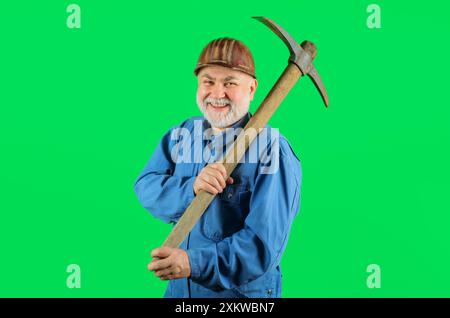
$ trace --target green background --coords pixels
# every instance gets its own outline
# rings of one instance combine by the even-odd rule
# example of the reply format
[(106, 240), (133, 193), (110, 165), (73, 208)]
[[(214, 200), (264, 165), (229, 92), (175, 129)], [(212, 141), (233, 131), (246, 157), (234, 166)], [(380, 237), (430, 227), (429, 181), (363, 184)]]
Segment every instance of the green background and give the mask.
[[(257, 15), (267, 16), (280, 24), (299, 42), (305, 39), (315, 42), (318, 48), (316, 64), (330, 95), (330, 108), (326, 110), (311, 81), (303, 78), (290, 93), (271, 121), (289, 140), (302, 162), (303, 174), (301, 210), (294, 224), (283, 262), (283, 297), (339, 297), (450, 296), (449, 176), (450, 112), (448, 96), (450, 4), (441, 1), (181, 1), (167, 2), (135, 1), (8, 1), (0, 6), (0, 296), (123, 297), (161, 297), (166, 286), (146, 270), (150, 251), (161, 244), (171, 227), (154, 218), (140, 206), (133, 191), (133, 184), (164, 133), (188, 117), (200, 114), (195, 103), (196, 80), (192, 72), (201, 49), (208, 41), (221, 36), (236, 37), (248, 45), (254, 54), (260, 84), (251, 111), (256, 109), (286, 65), (288, 52), (283, 43), (267, 28), (249, 17)], [(367, 6), (373, 2), (381, 6), (381, 29), (366, 28)], [(72, 2), (81, 6), (81, 29), (68, 29), (66, 8)], [(66, 267), (73, 262), (81, 267), (81, 289), (68, 289)], [(381, 266), (381, 289), (368, 289), (366, 267), (373, 263)]]

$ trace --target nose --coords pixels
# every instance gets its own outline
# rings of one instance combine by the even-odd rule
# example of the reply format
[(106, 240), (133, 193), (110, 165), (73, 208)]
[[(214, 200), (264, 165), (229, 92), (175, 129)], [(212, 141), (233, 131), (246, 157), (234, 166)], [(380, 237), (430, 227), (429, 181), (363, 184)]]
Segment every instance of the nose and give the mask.
[(211, 97), (218, 99), (220, 98), (224, 98), (226, 97), (225, 93), (225, 89), (224, 89), (223, 85), (219, 84), (215, 84), (212, 88), (211, 93)]

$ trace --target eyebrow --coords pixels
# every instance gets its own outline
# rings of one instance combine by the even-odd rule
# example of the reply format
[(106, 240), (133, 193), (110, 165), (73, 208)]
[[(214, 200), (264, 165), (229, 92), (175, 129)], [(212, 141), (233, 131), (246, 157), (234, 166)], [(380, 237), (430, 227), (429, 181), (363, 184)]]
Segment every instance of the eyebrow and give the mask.
[(238, 79), (232, 76), (228, 76), (223, 80), (226, 81), (235, 80)]
[(203, 74), (202, 77), (205, 77), (211, 80), (215, 80), (216, 79), (207, 74)]
[[(233, 76), (228, 76), (224, 78), (224, 81), (237, 80), (237, 78)], [(208, 74), (207, 75), (206, 73), (201, 76), (204, 77), (205, 77), (211, 80), (216, 80), (216, 79), (212, 77)]]

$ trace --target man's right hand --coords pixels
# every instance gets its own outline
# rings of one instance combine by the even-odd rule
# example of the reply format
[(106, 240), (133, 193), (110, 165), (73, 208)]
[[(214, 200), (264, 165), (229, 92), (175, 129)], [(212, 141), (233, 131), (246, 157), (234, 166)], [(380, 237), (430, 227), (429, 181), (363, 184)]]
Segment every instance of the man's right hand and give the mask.
[(224, 165), (220, 163), (212, 163), (204, 167), (196, 178), (194, 182), (193, 188), (195, 195), (201, 190), (214, 194), (221, 193), (227, 184), (231, 184), (235, 181), (230, 177), (226, 180), (226, 171)]

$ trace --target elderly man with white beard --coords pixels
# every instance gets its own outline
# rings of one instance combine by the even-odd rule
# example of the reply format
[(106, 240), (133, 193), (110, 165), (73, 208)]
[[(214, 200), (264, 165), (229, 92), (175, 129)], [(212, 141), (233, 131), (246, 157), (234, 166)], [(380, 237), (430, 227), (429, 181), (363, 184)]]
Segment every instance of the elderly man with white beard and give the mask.
[[(177, 130), (182, 129), (191, 133), (192, 150), (199, 137), (204, 148), (220, 148), (228, 145), (217, 142), (237, 129), (242, 129), (250, 118), (249, 107), (258, 86), (252, 54), (242, 42), (231, 38), (220, 38), (212, 41), (203, 49), (194, 72), (198, 80), (197, 103), (204, 117), (190, 118), (166, 133), (135, 184), (135, 191), (141, 204), (153, 215), (165, 222), (175, 224), (198, 192), (202, 190), (217, 195), (203, 215), (179, 248), (159, 247), (150, 252), (152, 259), (147, 268), (162, 280), (170, 280), (164, 297), (210, 297), (231, 298), (254, 297), (281, 297), (281, 259), (287, 243), (291, 226), (300, 206), (301, 169), (300, 163), (286, 139), (282, 135), (269, 132), (269, 137), (262, 148), (255, 140), (246, 153), (246, 159), (253, 150), (260, 155), (255, 162), (241, 161), (228, 179), (223, 164), (208, 160), (177, 162), (171, 154), (178, 141), (174, 136)], [(277, 169), (264, 170), (264, 156), (268, 152), (277, 157)], [(206, 130), (213, 132), (211, 138), (201, 139)], [(199, 135), (194, 128), (200, 122), (203, 130)]]

